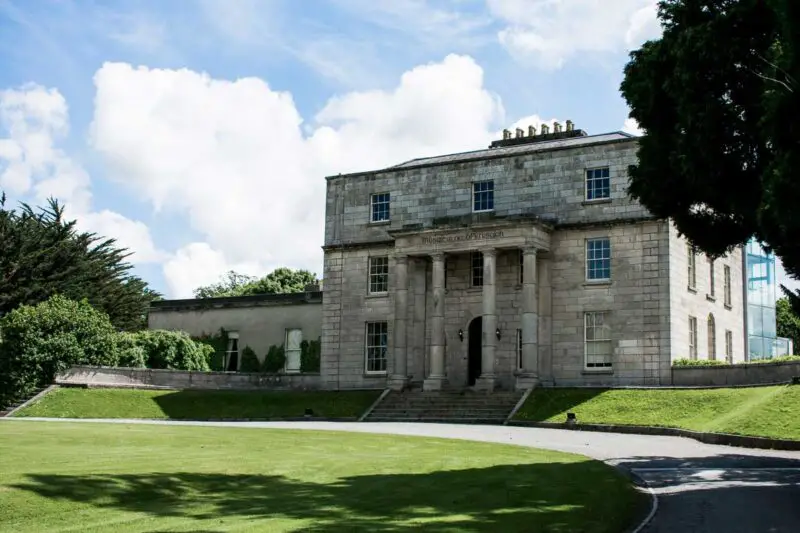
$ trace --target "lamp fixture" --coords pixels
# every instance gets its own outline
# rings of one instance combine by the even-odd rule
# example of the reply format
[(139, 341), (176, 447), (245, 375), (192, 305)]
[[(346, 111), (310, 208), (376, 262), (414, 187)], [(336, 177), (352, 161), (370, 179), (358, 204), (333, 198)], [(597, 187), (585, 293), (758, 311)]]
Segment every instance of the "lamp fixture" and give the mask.
[(460, 329), (458, 331), (459, 340), (463, 342), (463, 331), (464, 330)]
[(497, 340), (500, 340), (501, 338), (501, 333), (499, 327), (498, 329), (497, 327), (495, 332)]

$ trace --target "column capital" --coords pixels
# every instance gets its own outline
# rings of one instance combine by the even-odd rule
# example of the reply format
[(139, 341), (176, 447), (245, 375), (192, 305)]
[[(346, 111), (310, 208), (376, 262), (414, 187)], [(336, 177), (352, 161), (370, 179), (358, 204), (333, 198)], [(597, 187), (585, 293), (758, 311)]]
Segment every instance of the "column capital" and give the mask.
[(538, 248), (535, 248), (537, 247), (530, 245), (532, 246), (525, 246), (521, 247), (521, 250), (524, 255), (531, 255), (536, 256), (538, 252)]
[(409, 258), (407, 254), (394, 253), (392, 257), (396, 263), (404, 264), (408, 264), (408, 262)]
[(429, 255), (432, 259), (435, 262), (443, 262), (445, 258), (445, 253), (443, 252), (434, 252), (429, 254)]
[(496, 257), (497, 253), (497, 249), (493, 247), (489, 248), (482, 248), (478, 250), (484, 255), (484, 257), (488, 256), (492, 257)]

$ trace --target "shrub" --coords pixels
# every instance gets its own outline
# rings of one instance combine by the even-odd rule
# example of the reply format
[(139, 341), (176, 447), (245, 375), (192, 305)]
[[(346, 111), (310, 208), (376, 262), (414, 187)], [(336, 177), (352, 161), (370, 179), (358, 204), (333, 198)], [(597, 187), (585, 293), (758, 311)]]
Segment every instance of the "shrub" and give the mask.
[(209, 371), (209, 361), (214, 350), (212, 346), (202, 343), (194, 342), (187, 333), (179, 331), (155, 330), (144, 330), (136, 333), (136, 344), (143, 348), (146, 359), (146, 368), (161, 369), (196, 370), (203, 371)]
[(254, 350), (248, 346), (246, 346), (242, 351), (242, 358), (240, 368), (240, 372), (253, 373), (261, 371), (261, 365)]
[(315, 373), (320, 371), (321, 340), (306, 341), (302, 341), (301, 346), (301, 373)]
[(228, 332), (221, 328), (217, 334), (204, 334), (199, 337), (193, 338), (193, 341), (205, 344), (212, 348), (212, 352), (210, 353), (208, 362), (210, 370), (215, 371), (224, 371), (225, 354), (228, 347)]
[(133, 368), (141, 368), (146, 367), (147, 357), (143, 346), (139, 345), (139, 338), (138, 334), (128, 333), (121, 333), (118, 338), (118, 364), (120, 367)]
[(283, 343), (279, 346), (273, 345), (269, 348), (268, 353), (266, 354), (263, 366), (263, 372), (268, 373), (278, 373), (284, 371), (286, 360), (284, 347)]
[(5, 403), (28, 396), (36, 389), (51, 384), (57, 373), (79, 364), (113, 366), (118, 364), (118, 335), (106, 314), (94, 309), (86, 300), (78, 302), (57, 295), (35, 306), (21, 306), (4, 316), (0, 323), (0, 327), (3, 331), (3, 342), (0, 346), (0, 400)]
[(730, 364), (725, 361), (715, 360), (704, 360), (683, 358), (672, 361), (672, 367), (695, 367), (716, 366)]
[(800, 356), (794, 355), (788, 355), (784, 356), (780, 356), (769, 359), (752, 360), (747, 362), (749, 364), (772, 364), (788, 362), (793, 362), (800, 361)]

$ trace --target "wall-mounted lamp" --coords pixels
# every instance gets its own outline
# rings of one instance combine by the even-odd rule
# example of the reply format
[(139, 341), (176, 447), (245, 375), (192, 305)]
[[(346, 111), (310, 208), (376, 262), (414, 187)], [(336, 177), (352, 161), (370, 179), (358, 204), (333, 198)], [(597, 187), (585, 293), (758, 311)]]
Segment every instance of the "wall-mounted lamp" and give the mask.
[(463, 331), (464, 330), (460, 329), (458, 331), (459, 340), (463, 342)]
[(499, 328), (497, 328), (495, 332), (497, 340), (500, 340), (501, 338), (501, 333)]

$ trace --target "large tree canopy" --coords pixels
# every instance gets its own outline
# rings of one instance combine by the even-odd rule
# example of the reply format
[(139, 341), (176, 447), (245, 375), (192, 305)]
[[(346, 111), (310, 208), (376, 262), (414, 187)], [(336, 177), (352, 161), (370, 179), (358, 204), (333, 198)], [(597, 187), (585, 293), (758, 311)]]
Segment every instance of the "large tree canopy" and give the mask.
[(303, 291), (307, 285), (318, 283), (316, 275), (306, 270), (295, 270), (284, 267), (280, 267), (261, 279), (240, 274), (230, 270), (223, 280), (217, 283), (195, 289), (195, 297), (200, 298), (239, 296), (262, 294), (295, 293)]
[(0, 194), (0, 317), (21, 305), (35, 305), (57, 294), (73, 300), (86, 300), (96, 308), (108, 314), (114, 327), (124, 330), (136, 330), (144, 327), (149, 302), (161, 296), (148, 288), (145, 282), (129, 273), (132, 266), (124, 260), (130, 255), (125, 249), (116, 248), (114, 239), (104, 239), (94, 234), (76, 231), (75, 221), (64, 221), (63, 208), (56, 200), (49, 200), (47, 207), (36, 209), (22, 203), (19, 210), (7, 209), (5, 196)]
[(639, 140), (638, 164), (631, 167), (629, 194), (657, 216), (671, 218), (682, 236), (714, 258), (755, 237), (779, 257), (789, 275), (800, 278), (800, 217), (793, 212), (800, 203), (800, 84), (800, 4), (795, 0), (661, 0), (658, 12), (664, 31), (661, 39), (647, 42), (639, 50), (633, 51), (620, 89), (631, 108), (630, 116), (637, 120), (646, 135)]

